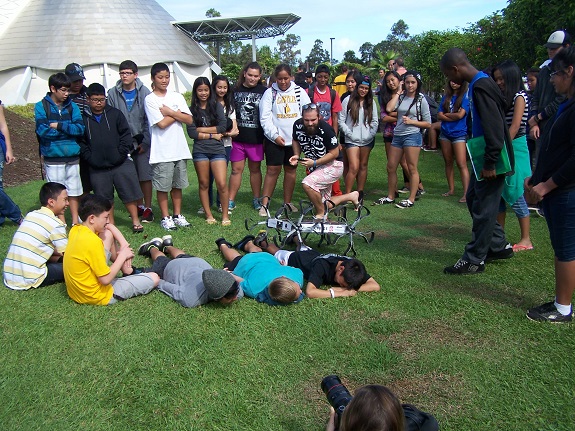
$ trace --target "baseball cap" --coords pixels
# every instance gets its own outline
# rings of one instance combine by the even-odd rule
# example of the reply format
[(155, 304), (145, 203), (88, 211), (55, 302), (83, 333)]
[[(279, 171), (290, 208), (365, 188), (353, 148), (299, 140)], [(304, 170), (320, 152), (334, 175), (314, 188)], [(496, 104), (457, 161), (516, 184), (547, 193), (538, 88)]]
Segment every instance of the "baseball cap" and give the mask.
[(570, 44), (570, 36), (567, 32), (562, 30), (559, 30), (552, 33), (549, 37), (546, 44), (544, 45), (546, 48), (555, 49), (565, 45), (566, 44)]
[(72, 82), (82, 79), (82, 80), (86, 79), (82, 68), (79, 64), (75, 63), (71, 63), (66, 66), (65, 71), (64, 73), (69, 77)]
[(316, 76), (319, 73), (325, 73), (330, 74), (330, 70), (328, 66), (324, 64), (318, 65), (315, 71)]

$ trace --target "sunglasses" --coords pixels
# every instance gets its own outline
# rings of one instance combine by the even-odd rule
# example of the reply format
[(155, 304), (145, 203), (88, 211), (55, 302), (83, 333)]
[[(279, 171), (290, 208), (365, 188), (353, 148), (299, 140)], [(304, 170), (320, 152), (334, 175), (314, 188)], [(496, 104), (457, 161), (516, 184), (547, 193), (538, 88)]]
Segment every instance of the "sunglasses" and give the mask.
[(302, 106), (302, 113), (303, 111), (312, 110), (317, 110), (318, 108), (318, 106), (314, 103), (310, 103)]

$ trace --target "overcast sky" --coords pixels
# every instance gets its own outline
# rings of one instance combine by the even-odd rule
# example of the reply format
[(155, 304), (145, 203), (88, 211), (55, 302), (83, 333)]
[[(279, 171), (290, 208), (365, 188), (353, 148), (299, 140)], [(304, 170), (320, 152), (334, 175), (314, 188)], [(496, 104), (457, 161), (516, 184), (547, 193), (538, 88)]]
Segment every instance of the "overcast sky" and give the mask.
[[(364, 0), (360, 2), (350, 1), (307, 1), (299, 0), (283, 1), (231, 1), (191, 2), (187, 0), (155, 0), (178, 21), (196, 21), (205, 18), (205, 13), (210, 7), (218, 10), (224, 18), (290, 13), (300, 16), (301, 20), (287, 32), (301, 36), (299, 47), (303, 57), (307, 56), (317, 38), (322, 40), (324, 49), (330, 50), (330, 37), (335, 38), (333, 42), (333, 56), (340, 62), (345, 51), (354, 50), (359, 57), (359, 47), (365, 42), (377, 43), (386, 38), (392, 25), (402, 18), (409, 27), (408, 32), (413, 35), (432, 30), (444, 30), (466, 27), (482, 18), (506, 7), (508, 2), (504, 0), (484, 0), (480, 1), (460, 0), (422, 0), (394, 3), (389, 1)], [(277, 47), (277, 38), (258, 39), (258, 45), (269, 45), (272, 49)]]

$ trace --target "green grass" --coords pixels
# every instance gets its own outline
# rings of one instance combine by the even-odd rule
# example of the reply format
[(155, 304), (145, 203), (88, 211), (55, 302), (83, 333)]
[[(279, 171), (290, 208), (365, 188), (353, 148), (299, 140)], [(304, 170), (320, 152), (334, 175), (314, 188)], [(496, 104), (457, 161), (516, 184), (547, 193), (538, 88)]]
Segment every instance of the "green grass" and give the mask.
[[(157, 430), (322, 430), (329, 410), (319, 386), (322, 377), (336, 372), (351, 390), (368, 383), (387, 384), (404, 400), (436, 415), (443, 430), (571, 430), (575, 421), (575, 379), (573, 325), (536, 324), (525, 319), (526, 308), (553, 298), (552, 252), (544, 219), (532, 216), (533, 251), (521, 253), (508, 261), (488, 265), (486, 273), (471, 277), (443, 276), (443, 266), (456, 262), (470, 237), (471, 221), (464, 205), (440, 195), (446, 190), (442, 160), (439, 154), (422, 153), (420, 167), (427, 193), (411, 210), (371, 206), (372, 215), (361, 223), (362, 230), (376, 230), (374, 244), (357, 243), (359, 256), (383, 288), (380, 292), (330, 300), (306, 300), (297, 306), (274, 308), (245, 299), (227, 308), (215, 304), (186, 310), (158, 291), (109, 307), (79, 306), (68, 299), (63, 284), (22, 293), (0, 289), (2, 367), (0, 374), (0, 429), (7, 430)], [(246, 233), (242, 223), (248, 215), (258, 219), (252, 208), (246, 173), (231, 227), (207, 226), (196, 211), (200, 205), (192, 163), (188, 164), (192, 185), (184, 194), (184, 209), (194, 228), (173, 233), (176, 244), (218, 266), (223, 264), (213, 242), (220, 235), (235, 241)], [(366, 202), (380, 197), (386, 185), (383, 145), (379, 141), (371, 157)], [(36, 207), (38, 182), (8, 189), (24, 212)], [(135, 248), (144, 238), (131, 233), (126, 211), (117, 202), (116, 222)], [(0, 254), (4, 254), (16, 227), (7, 225), (0, 229)], [(511, 242), (519, 240), (518, 223), (510, 212), (506, 231)], [(164, 234), (157, 223), (145, 226), (148, 238)], [(339, 252), (346, 246), (325, 247), (326, 252)], [(300, 187), (296, 186), (296, 200), (304, 197)], [(134, 264), (143, 265), (146, 261), (139, 256)]]

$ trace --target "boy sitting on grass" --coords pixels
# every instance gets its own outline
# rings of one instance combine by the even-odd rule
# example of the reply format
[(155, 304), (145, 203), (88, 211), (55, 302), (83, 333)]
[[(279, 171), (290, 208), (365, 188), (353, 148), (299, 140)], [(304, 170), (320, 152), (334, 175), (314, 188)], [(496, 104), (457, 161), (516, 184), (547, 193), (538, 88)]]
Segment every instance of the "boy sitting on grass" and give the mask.
[(300, 302), (305, 297), (302, 291), (303, 281), (303, 274), (300, 269), (282, 266), (272, 256), (266, 253), (252, 253), (242, 256), (234, 248), (244, 251), (248, 251), (247, 246), (252, 243), (254, 236), (248, 235), (234, 246), (223, 238), (216, 239), (216, 244), (227, 262), (224, 268), (230, 271), (243, 290), (246, 296), (269, 305), (286, 305)]
[[(268, 242), (266, 232), (262, 231), (256, 237), (245, 249), (250, 252), (266, 251), (275, 257), (280, 264), (301, 269), (307, 282), (305, 293), (308, 298), (332, 298), (346, 296), (353, 296), (359, 291), (363, 292), (380, 291), (380, 286), (367, 272), (363, 263), (357, 259), (333, 254), (322, 254), (306, 246), (298, 244), (298, 251), (291, 251), (279, 249), (275, 244)], [(332, 286), (327, 290), (319, 289), (323, 285)]]
[[(135, 296), (147, 294), (159, 284), (159, 276), (152, 272), (135, 274), (131, 264), (134, 253), (117, 228), (109, 223), (111, 204), (109, 200), (99, 195), (86, 195), (80, 202), (79, 214), (84, 223), (75, 226), (70, 230), (67, 247), (63, 264), (64, 274), (68, 295), (76, 302), (81, 304), (104, 305), (110, 305), (120, 300), (124, 300)], [(114, 257), (115, 241), (119, 242), (119, 250)], [(115, 277), (120, 270), (127, 276), (120, 278)], [(108, 267), (107, 260), (113, 260), (113, 264)]]

